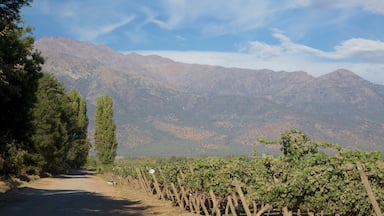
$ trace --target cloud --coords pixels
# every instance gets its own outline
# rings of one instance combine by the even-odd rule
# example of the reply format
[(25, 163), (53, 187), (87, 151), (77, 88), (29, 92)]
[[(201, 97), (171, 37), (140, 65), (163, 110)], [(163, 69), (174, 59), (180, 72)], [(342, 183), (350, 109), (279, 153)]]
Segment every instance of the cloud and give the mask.
[(154, 54), (169, 58), (180, 62), (223, 66), (254, 69), (269, 69), (277, 71), (305, 71), (314, 76), (318, 76), (343, 68), (349, 69), (364, 78), (372, 82), (380, 84), (384, 84), (384, 63), (382, 60), (384, 57), (384, 42), (358, 38), (346, 40), (335, 46), (333, 50), (328, 52), (293, 42), (281, 32), (275, 29), (273, 36), (279, 40), (279, 44), (273, 45), (258, 41), (250, 41), (247, 49), (242, 48), (242, 52), (218, 52), (186, 51), (135, 51), (141, 54), (146, 55)]
[(384, 1), (380, 0), (294, 0), (292, 1), (291, 2), (291, 6), (296, 7), (301, 7), (322, 8), (343, 8), (341, 9), (350, 8), (361, 8), (366, 11), (373, 13), (384, 14)]
[[(380, 27), (384, 16), (384, 0), (289, 0), (285, 1), (267, 0), (163, 0), (153, 1), (131, 0), (115, 0), (107, 3), (103, 0), (68, 0), (64, 1), (34, 0), (30, 17), (38, 17), (37, 23), (41, 24), (41, 17), (51, 19), (49, 25), (42, 25), (42, 35), (60, 32), (75, 39), (111, 45), (116, 49), (152, 49), (164, 49), (164, 47), (194, 51), (139, 51), (143, 53), (157, 54), (184, 62), (259, 69), (264, 68), (289, 71), (304, 70), (316, 76), (341, 68), (347, 68), (372, 81), (384, 83), (383, 70), (384, 49), (383, 32)], [(228, 52), (196, 51), (200, 49), (227, 50)], [(275, 28), (271, 36), (269, 32), (271, 28)]]
[(55, 29), (59, 27), (67, 31), (77, 39), (84, 40), (92, 42), (99, 37), (107, 34), (133, 21), (136, 17), (134, 13), (128, 12), (124, 9), (128, 6), (123, 0), (116, 0), (106, 3), (104, 1), (96, 0), (91, 1), (87, 0), (80, 1), (74, 0), (60, 1), (38, 0), (34, 0), (32, 6), (34, 8), (33, 12), (37, 15), (43, 15), (55, 21), (55, 22), (61, 26), (55, 26)]
[(354, 60), (363, 61), (367, 63), (376, 63), (383, 62), (384, 56), (384, 41), (377, 41), (360, 38), (354, 38), (343, 41), (338, 45), (334, 47), (334, 51), (327, 52), (304, 45), (292, 42), (289, 38), (279, 31), (275, 30), (273, 36), (281, 42), (277, 45), (272, 45), (259, 41), (250, 41), (248, 51), (264, 59), (294, 55), (316, 58), (321, 58), (327, 60), (348, 60), (346, 61)]
[[(188, 28), (192, 22), (202, 33), (221, 35), (222, 34), (244, 32), (271, 24), (274, 24), (276, 18), (280, 19), (283, 13), (300, 9), (306, 9), (310, 8), (315, 14), (320, 13), (332, 13), (329, 11), (338, 11), (338, 15), (332, 19), (313, 22), (310, 25), (323, 25), (323, 22), (339, 22), (343, 21), (349, 17), (353, 17), (356, 13), (339, 12), (342, 10), (352, 9), (363, 10), (370, 13), (384, 14), (384, 0), (292, 0), (286, 1), (256, 0), (212, 0), (208, 1), (204, 0), (196, 0), (192, 1), (186, 0), (164, 0), (162, 7), (165, 10), (152, 12), (149, 21), (158, 25), (159, 27), (170, 30), (184, 28)], [(305, 23), (305, 19), (300, 21)]]
[(341, 45), (335, 47), (334, 55), (339, 56), (342, 58), (351, 58), (360, 60), (364, 60), (364, 62), (368, 62), (375, 63), (383, 62), (384, 56), (384, 42), (380, 41), (376, 41), (359, 38), (354, 38), (342, 42)]
[(110, 23), (103, 25), (88, 26), (84, 27), (78, 26), (74, 26), (73, 31), (81, 40), (92, 41), (96, 39), (100, 36), (110, 33), (119, 28), (131, 22), (135, 17), (133, 16), (122, 17), (119, 21), (112, 23)]
[(173, 29), (184, 28), (192, 23), (203, 33), (216, 34), (222, 34), (230, 32), (240, 32), (255, 28), (264, 24), (266, 17), (271, 16), (276, 10), (271, 5), (268, 0), (261, 0), (257, 1), (247, 0), (227, 0), (229, 1), (213, 0), (208, 1), (204, 0), (196, 0), (192, 1), (186, 0), (165, 0), (163, 6), (164, 8), (164, 12), (160, 14), (156, 14), (156, 12), (152, 12), (148, 20), (151, 22), (156, 24), (162, 28), (169, 29)]

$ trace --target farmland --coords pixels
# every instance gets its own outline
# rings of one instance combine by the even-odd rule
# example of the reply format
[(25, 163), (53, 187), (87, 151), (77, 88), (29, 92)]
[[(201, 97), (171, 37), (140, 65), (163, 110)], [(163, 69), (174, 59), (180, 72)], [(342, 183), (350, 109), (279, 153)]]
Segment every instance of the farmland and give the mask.
[[(278, 156), (266, 155), (258, 155), (255, 151), (253, 157), (210, 157), (189, 159), (185, 158), (127, 160), (118, 162), (111, 170), (114, 176), (114, 180), (119, 184), (126, 184), (148, 192), (156, 194), (159, 198), (173, 201), (177, 205), (199, 214), (218, 215), (230, 212), (234, 214), (247, 214), (251, 212), (260, 215), (267, 212), (272, 212), (285, 215), (295, 214), (308, 215), (371, 215), (375, 213), (372, 201), (369, 198), (361, 173), (366, 176), (379, 206), (383, 209), (384, 205), (384, 176), (382, 172), (384, 168), (384, 161), (379, 152), (371, 152), (356, 150), (345, 150), (336, 145), (313, 141), (305, 134), (300, 131), (292, 130), (281, 135), (281, 139), (273, 141), (261, 141), (267, 144), (276, 143), (281, 146), (282, 153)], [(361, 166), (363, 172), (359, 173), (358, 168)]]

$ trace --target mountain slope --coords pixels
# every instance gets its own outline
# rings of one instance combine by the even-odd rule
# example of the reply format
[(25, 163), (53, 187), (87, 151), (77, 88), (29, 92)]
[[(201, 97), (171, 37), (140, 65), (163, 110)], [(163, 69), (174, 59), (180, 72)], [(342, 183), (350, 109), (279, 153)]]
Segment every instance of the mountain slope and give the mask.
[(268, 70), (253, 70), (178, 63), (158, 56), (143, 56), (136, 54), (123, 55), (103, 46), (97, 46), (64, 38), (45, 38), (36, 42), (36, 46), (47, 59), (44, 69), (55, 74), (68, 88), (75, 87), (86, 97), (92, 124), (94, 106), (98, 95), (107, 93), (114, 98), (115, 118), (117, 123), (119, 144), (118, 154), (132, 157), (137, 156), (188, 156), (214, 154), (246, 154), (256, 147), (259, 152), (272, 151), (257, 143), (257, 138), (278, 138), (283, 131), (294, 128), (302, 129), (316, 140), (322, 140), (337, 143), (349, 148), (384, 149), (382, 135), (384, 128), (384, 86), (371, 83), (346, 70), (339, 70), (317, 78), (311, 76), (304, 72), (276, 72)]

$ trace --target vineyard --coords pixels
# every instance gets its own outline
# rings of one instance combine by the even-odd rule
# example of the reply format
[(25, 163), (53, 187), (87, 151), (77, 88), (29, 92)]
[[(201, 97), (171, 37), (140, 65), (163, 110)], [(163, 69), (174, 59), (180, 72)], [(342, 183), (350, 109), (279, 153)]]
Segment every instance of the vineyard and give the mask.
[(345, 150), (334, 144), (312, 141), (308, 135), (296, 130), (291, 130), (281, 135), (281, 139), (272, 141), (258, 140), (266, 144), (277, 144), (281, 146), (281, 152), (280, 156), (264, 155), (259, 155), (255, 152), (252, 157), (232, 157), (224, 158), (214, 157), (187, 159), (147, 159), (123, 161), (118, 161), (111, 170), (115, 182), (142, 190), (150, 194), (155, 194), (158, 198), (172, 201), (175, 205), (200, 215), (345, 215), (381, 215), (384, 208), (384, 161), (379, 152), (370, 152), (358, 150)]

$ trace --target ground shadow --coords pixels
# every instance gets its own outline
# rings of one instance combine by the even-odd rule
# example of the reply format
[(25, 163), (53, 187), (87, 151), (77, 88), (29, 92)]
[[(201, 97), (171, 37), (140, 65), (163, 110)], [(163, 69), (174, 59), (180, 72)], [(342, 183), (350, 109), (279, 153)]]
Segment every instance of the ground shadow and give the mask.
[(66, 174), (62, 174), (54, 176), (54, 178), (88, 178), (96, 173), (94, 170), (82, 169), (70, 169), (72, 170), (68, 170)]
[(90, 192), (73, 190), (43, 190), (31, 188), (25, 188), (16, 193), (12, 193), (0, 195), (0, 215), (21, 215), (31, 215), (48, 216), (52, 215), (56, 216), (69, 215), (81, 216), (79, 215), (101, 215), (110, 216), (114, 215), (131, 216), (135, 215), (139, 216), (144, 215), (143, 211), (151, 207), (139, 205), (141, 201), (117, 200), (99, 194)]

